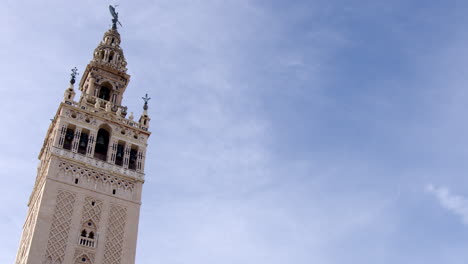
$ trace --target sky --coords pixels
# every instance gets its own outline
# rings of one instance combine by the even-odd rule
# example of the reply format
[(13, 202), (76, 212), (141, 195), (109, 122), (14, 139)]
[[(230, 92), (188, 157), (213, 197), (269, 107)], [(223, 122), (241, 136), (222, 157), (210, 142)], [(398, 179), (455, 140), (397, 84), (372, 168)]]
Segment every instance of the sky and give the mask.
[[(147, 155), (136, 259), (137, 264), (222, 264), (399, 263), (452, 264), (465, 263), (468, 256), (468, 161), (468, 51), (468, 5), (467, 1), (297, 0), (190, 0), (121, 1), (117, 9), (123, 26), (119, 30), (131, 80), (122, 102), (139, 117), (142, 110), (142, 95), (150, 94), (151, 135)], [(46, 131), (68, 85), (70, 69), (76, 66), (81, 73), (91, 59), (93, 51), (111, 24), (107, 1), (41, 1), (3, 0), (0, 10), (0, 56), (1, 96), (0, 111), (5, 120), (0, 131), (0, 179), (0, 228), (4, 239), (0, 239), (0, 262), (13, 264), (27, 210), (26, 204), (36, 177), (37, 159)]]

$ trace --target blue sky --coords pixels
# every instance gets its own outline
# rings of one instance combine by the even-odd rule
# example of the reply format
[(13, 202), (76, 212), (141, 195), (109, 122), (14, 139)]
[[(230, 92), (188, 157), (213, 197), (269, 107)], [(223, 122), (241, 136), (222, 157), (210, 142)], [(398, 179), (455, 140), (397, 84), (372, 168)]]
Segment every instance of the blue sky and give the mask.
[[(463, 1), (352, 1), (172, 0), (146, 1), (119, 1), (122, 43), (132, 78), (123, 101), (138, 117), (142, 104), (140, 97), (149, 92), (152, 137), (149, 142), (137, 254), (138, 264), (215, 263), (292, 263), (296, 264), (375, 263), (464, 263), (468, 257), (468, 162), (468, 115), (468, 68), (467, 3)], [(0, 177), (5, 181), (0, 187), (0, 228), (5, 239), (0, 239), (0, 263), (10, 263), (14, 261), (27, 208), (26, 204), (36, 176), (37, 158), (46, 130), (68, 84), (70, 68), (77, 66), (82, 72), (111, 22), (105, 1), (6, 1), (0, 10), (0, 58), (3, 125), (0, 134)]]

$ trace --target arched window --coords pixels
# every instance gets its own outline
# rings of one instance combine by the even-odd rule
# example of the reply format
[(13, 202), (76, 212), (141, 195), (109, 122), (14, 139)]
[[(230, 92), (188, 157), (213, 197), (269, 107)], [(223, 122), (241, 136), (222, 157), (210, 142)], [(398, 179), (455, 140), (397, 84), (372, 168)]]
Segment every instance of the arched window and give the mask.
[(88, 145), (89, 131), (87, 130), (82, 130), (78, 147), (78, 153), (83, 154), (83, 155), (86, 154), (87, 147)]
[(64, 140), (63, 148), (69, 150), (71, 150), (72, 146), (72, 144), (74, 137), (74, 129), (72, 127), (68, 127), (66, 131), (66, 132)]
[(98, 97), (104, 100), (109, 101), (110, 97), (110, 94), (112, 87), (110, 84), (106, 83), (106, 84), (101, 86), (99, 90), (99, 94)]
[(109, 133), (106, 129), (102, 128), (98, 130), (98, 132), (96, 142), (94, 157), (104, 161), (108, 160), (107, 159), (107, 154), (110, 134)]
[(108, 58), (108, 62), (112, 62), (112, 60), (114, 57), (114, 52), (112, 51), (109, 56)]
[(76, 259), (75, 264), (86, 264), (91, 263), (89, 259), (86, 255), (82, 255), (77, 258)]
[(138, 151), (138, 147), (133, 145), (130, 151), (129, 164), (128, 168), (132, 170), (135, 170), (136, 168), (137, 155)]
[(96, 227), (92, 221), (90, 220), (89, 220), (83, 223), (83, 224), (81, 233), (78, 241), (79, 245), (86, 247), (95, 248), (96, 246), (95, 233), (96, 235)]
[(119, 141), (117, 147), (116, 155), (115, 164), (119, 166), (122, 166), (123, 164), (124, 153), (125, 143), (121, 141)]

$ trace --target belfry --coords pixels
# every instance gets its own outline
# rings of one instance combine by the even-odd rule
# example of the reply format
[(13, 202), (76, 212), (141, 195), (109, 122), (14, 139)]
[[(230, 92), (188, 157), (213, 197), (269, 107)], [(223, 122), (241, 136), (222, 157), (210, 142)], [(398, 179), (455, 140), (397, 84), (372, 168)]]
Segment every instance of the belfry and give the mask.
[(82, 95), (75, 101), (75, 79), (77, 75), (76, 67), (73, 71), (69, 87), (65, 90), (64, 97), (48, 130), (40, 153), (35, 184), (28, 203), (28, 211), (16, 259), (16, 264), (134, 264), (135, 256), (142, 188), (144, 181), (145, 156), (149, 135), (148, 96), (144, 97), (143, 113), (137, 121), (122, 103), (123, 96), (130, 79), (124, 54), (120, 46), (121, 38), (117, 29), (118, 15), (111, 5), (113, 27), (104, 33), (103, 39), (94, 51), (92, 60), (87, 66), (78, 85)]

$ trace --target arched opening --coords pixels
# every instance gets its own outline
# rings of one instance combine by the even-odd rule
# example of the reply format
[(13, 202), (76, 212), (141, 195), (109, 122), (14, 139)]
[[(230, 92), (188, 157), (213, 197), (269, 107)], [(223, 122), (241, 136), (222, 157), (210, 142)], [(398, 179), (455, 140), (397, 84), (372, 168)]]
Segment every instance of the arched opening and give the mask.
[(129, 164), (128, 168), (131, 170), (136, 170), (137, 156), (138, 151), (138, 147), (134, 145), (133, 145), (130, 151)]
[(109, 101), (112, 88), (112, 85), (108, 83), (105, 83), (100, 87), (99, 91), (99, 95), (98, 96), (99, 98), (104, 100)]
[(121, 166), (123, 165), (124, 153), (125, 143), (123, 141), (119, 141), (117, 147), (115, 163), (116, 165)]
[(114, 52), (112, 51), (109, 56), (108, 58), (108, 62), (112, 62), (112, 61), (114, 57)]
[(109, 132), (106, 129), (102, 128), (98, 130), (98, 132), (96, 142), (94, 157), (101, 160), (105, 161), (107, 160), (107, 156), (109, 141), (110, 136)]
[(86, 152), (88, 146), (89, 130), (82, 130), (78, 147), (78, 153), (83, 154), (83, 155), (87, 153)]
[(87, 264), (91, 263), (90, 259), (85, 255), (82, 255), (77, 258), (76, 259), (75, 264)]
[(87, 247), (94, 248), (96, 245), (96, 239), (95, 241), (96, 235), (96, 227), (92, 220), (88, 220), (83, 223), (82, 230), (80, 234), (79, 241), (79, 245)]
[(71, 150), (72, 146), (72, 144), (74, 137), (74, 126), (69, 126), (66, 131), (64, 141), (63, 148), (69, 150)]

